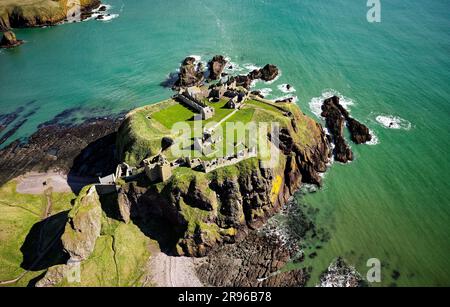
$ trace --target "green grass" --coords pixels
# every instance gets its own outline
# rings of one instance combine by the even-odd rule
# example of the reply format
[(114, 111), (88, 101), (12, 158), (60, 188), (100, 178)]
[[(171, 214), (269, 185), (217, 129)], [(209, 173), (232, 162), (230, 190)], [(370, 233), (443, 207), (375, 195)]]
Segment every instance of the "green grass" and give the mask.
[[(41, 221), (46, 205), (46, 198), (42, 195), (36, 195), (20, 194), (16, 192), (16, 181), (11, 181), (0, 187), (0, 281), (9, 280), (15, 278), (25, 270), (21, 266), (23, 259), (22, 246), (33, 225)], [(71, 202), (76, 196), (71, 193), (52, 193), (52, 209), (51, 216), (67, 210), (71, 209)], [(12, 285), (25, 286), (29, 280), (41, 272), (30, 272), (20, 282)]]
[(96, 242), (95, 248), (91, 256), (81, 264), (81, 283), (69, 283), (66, 279), (56, 286), (85, 287), (93, 286), (100, 287), (113, 287), (117, 286), (126, 287), (140, 286), (142, 283), (142, 277), (147, 271), (147, 263), (150, 257), (150, 253), (149, 249), (150, 243), (150, 239), (143, 234), (136, 225), (132, 224), (118, 223), (112, 234), (104, 234), (99, 237)]
[(152, 118), (156, 120), (166, 127), (169, 131), (176, 123), (183, 122), (188, 122), (193, 120), (195, 113), (183, 105), (179, 104), (175, 104), (158, 112), (153, 114)]
[[(151, 240), (143, 234), (137, 226), (132, 223), (127, 224), (119, 221), (113, 211), (118, 209), (117, 199), (113, 197), (102, 197), (101, 231), (100, 235), (96, 240), (94, 249), (91, 255), (86, 260), (81, 263), (81, 281), (69, 283), (66, 277), (55, 285), (72, 287), (85, 286), (113, 287), (118, 286), (141, 286), (143, 281), (143, 277), (147, 272), (147, 266), (150, 255), (150, 248)], [(70, 216), (83, 214), (83, 211), (78, 209), (76, 205)], [(62, 269), (64, 270), (65, 266), (58, 265), (50, 268), (49, 271), (52, 272)], [(80, 203), (81, 199), (76, 202)], [(86, 189), (81, 194), (85, 193)]]

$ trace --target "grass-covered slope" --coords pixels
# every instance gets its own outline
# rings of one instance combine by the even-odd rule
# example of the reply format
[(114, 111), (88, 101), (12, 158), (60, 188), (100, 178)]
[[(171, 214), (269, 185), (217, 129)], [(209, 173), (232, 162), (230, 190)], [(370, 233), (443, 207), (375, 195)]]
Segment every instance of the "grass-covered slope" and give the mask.
[(132, 223), (124, 223), (119, 220), (117, 212), (118, 208), (117, 197), (111, 195), (99, 197), (94, 187), (88, 186), (83, 190), (75, 201), (75, 205), (69, 213), (69, 218), (62, 239), (63, 245), (73, 260), (79, 263), (79, 278), (71, 278), (74, 266), (62, 264), (49, 268), (45, 276), (36, 284), (40, 286), (141, 286), (145, 282), (144, 278), (148, 273), (148, 261), (150, 257), (150, 239), (144, 235), (138, 227)]
[[(314, 183), (319, 179), (317, 172), (325, 171), (325, 165), (328, 158), (328, 146), (323, 130), (315, 121), (303, 114), (297, 105), (288, 103), (277, 103), (253, 97), (243, 108), (230, 117), (231, 111), (225, 108), (223, 102), (209, 104), (216, 109), (216, 116), (202, 124), (206, 125), (227, 118), (221, 125), (227, 140), (227, 133), (234, 133), (241, 136), (233, 141), (246, 143), (251, 138), (256, 138), (256, 135), (244, 135), (237, 130), (227, 132), (225, 128), (228, 123), (278, 123), (283, 134), (283, 142), (277, 163), (268, 170), (261, 167), (260, 162), (266, 158), (261, 149), (257, 158), (248, 159), (234, 165), (219, 168), (209, 173), (204, 173), (185, 167), (174, 168), (172, 177), (167, 182), (147, 183), (147, 193), (139, 206), (151, 208), (159, 205), (163, 216), (171, 221), (176, 229), (182, 234), (175, 249), (179, 255), (203, 256), (213, 247), (225, 241), (233, 241), (240, 229), (264, 220), (273, 214), (299, 186), (302, 181)], [(179, 121), (194, 127), (193, 112), (172, 100), (134, 110), (128, 114), (118, 133), (117, 148), (122, 160), (133, 166), (139, 166), (143, 159), (159, 154), (162, 148), (161, 141), (163, 137), (172, 137), (177, 142), (177, 135), (172, 135), (169, 127)], [(170, 161), (178, 158), (170, 149), (163, 152)], [(200, 137), (203, 131), (199, 129), (193, 134)], [(265, 142), (269, 142), (267, 135), (261, 135)], [(209, 156), (204, 156), (200, 159), (209, 160)]]
[(43, 195), (35, 195), (21, 194), (16, 192), (16, 181), (11, 181), (0, 188), (0, 281), (10, 281), (22, 276), (17, 282), (5, 283), (5, 285), (22, 286), (26, 286), (30, 280), (41, 274), (47, 265), (58, 259), (47, 259), (53, 257), (51, 249), (47, 252), (47, 248), (53, 244), (54, 238), (58, 236), (63, 228), (66, 221), (67, 212), (71, 207), (71, 200), (76, 197), (71, 193), (51, 193), (52, 206), (47, 218), (44, 215), (47, 210), (47, 197)]

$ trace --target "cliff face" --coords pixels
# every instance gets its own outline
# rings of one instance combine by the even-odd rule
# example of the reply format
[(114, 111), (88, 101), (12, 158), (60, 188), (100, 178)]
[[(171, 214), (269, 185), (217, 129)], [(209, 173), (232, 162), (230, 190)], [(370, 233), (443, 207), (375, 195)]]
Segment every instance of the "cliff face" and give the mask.
[[(218, 169), (208, 174), (189, 170), (177, 170), (169, 181), (156, 184), (131, 183), (124, 187), (122, 192), (130, 204), (131, 218), (143, 220), (150, 224), (152, 220), (166, 220), (176, 232), (177, 241), (172, 251), (179, 255), (202, 257), (224, 243), (232, 243), (244, 237), (249, 230), (257, 228), (277, 212), (299, 188), (304, 183), (321, 184), (320, 172), (325, 172), (330, 155), (329, 143), (321, 126), (303, 114), (296, 105), (283, 104), (289, 111), (288, 121), (283, 121), (280, 138), (280, 158), (277, 165), (271, 168), (263, 168), (257, 158), (245, 160), (235, 165)], [(120, 130), (127, 131), (131, 128), (126, 125), (131, 121), (125, 121), (123, 126), (119, 129), (119, 135), (123, 135)]]
[[(44, 26), (54, 25), (59, 22), (63, 21), (67, 18), (68, 12), (71, 6), (69, 0), (33, 0), (29, 1), (19, 0), (4, 0), (0, 5), (0, 30), (5, 31), (11, 28), (18, 28)], [(80, 2), (82, 13), (92, 10), (100, 5), (100, 0), (80, 0)]]
[(101, 227), (102, 210), (99, 197), (94, 186), (91, 186), (86, 193), (82, 192), (80, 198), (76, 200), (76, 204), (69, 214), (69, 220), (66, 225), (62, 240), (65, 251), (70, 255), (71, 260), (76, 261), (83, 261), (87, 259), (93, 251), (97, 239), (100, 235)]

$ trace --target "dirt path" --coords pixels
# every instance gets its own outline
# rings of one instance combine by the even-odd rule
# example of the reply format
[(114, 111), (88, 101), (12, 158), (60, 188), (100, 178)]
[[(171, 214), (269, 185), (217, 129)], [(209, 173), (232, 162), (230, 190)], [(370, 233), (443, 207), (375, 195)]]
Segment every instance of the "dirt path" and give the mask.
[(194, 261), (192, 258), (182, 257), (172, 257), (160, 252), (151, 258), (151, 267), (152, 283), (158, 287), (204, 287), (196, 275)]
[(71, 192), (75, 189), (80, 189), (85, 186), (91, 183), (96, 180), (93, 178), (89, 178), (70, 176), (70, 178), (66, 175), (54, 171), (50, 171), (45, 173), (30, 172), (17, 178), (17, 183), (16, 192), (23, 194), (43, 194), (48, 187), (51, 186), (53, 190), (52, 192), (59, 193), (64, 193)]

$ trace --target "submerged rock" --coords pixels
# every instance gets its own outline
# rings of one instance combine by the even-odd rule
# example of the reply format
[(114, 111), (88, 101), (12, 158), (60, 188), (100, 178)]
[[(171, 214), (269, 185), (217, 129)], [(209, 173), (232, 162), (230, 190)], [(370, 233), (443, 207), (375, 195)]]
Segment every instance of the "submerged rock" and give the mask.
[(364, 281), (360, 274), (356, 270), (356, 269), (348, 265), (342, 258), (338, 258), (334, 263), (330, 265), (326, 272), (321, 275), (319, 287), (334, 287), (347, 288), (364, 287), (365, 285)]

